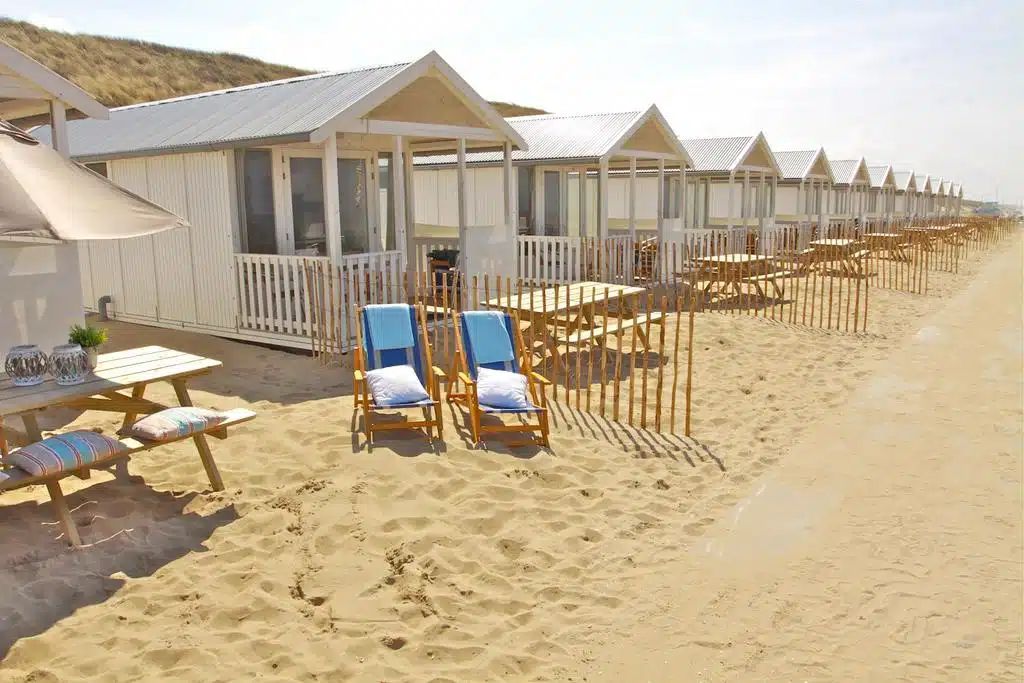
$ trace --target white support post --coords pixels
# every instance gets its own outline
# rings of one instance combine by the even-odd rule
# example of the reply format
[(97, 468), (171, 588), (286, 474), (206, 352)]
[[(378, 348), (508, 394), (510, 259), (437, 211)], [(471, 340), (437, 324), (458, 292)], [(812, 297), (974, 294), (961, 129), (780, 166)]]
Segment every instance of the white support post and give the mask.
[(468, 199), (466, 189), (466, 146), (464, 138), (458, 138), (457, 143), (457, 186), (458, 218), (459, 262), (462, 266), (463, 273), (468, 274), (467, 234), (468, 226)]
[(534, 185), (533, 198), (533, 208), (532, 213), (533, 219), (532, 234), (542, 236), (546, 234), (546, 224), (545, 171), (544, 167), (534, 166), (532, 172), (532, 181)]
[(687, 185), (686, 168), (686, 163), (684, 159), (680, 159), (680, 181), (679, 214), (681, 235), (685, 235), (687, 227), (688, 191)]
[(656, 225), (657, 241), (660, 249), (664, 244), (664, 236), (665, 192), (664, 188), (665, 182), (665, 167), (664, 160), (658, 159), (658, 189), (657, 196), (658, 205)]
[(770, 201), (768, 215), (771, 219), (771, 224), (774, 232), (777, 218), (777, 202), (778, 180), (778, 176), (773, 173), (770, 185)]
[(407, 234), (406, 211), (406, 194), (405, 189), (406, 181), (405, 174), (402, 136), (395, 136), (393, 140), (391, 164), (389, 169), (391, 173), (391, 186), (389, 190), (393, 196), (395, 231), (395, 248), (401, 251), (402, 255), (401, 261), (403, 271), (407, 268), (410, 255), (405, 248), (408, 241)]
[(67, 128), (66, 111), (63, 102), (55, 100), (51, 100), (49, 106), (51, 119), (52, 141), (53, 148), (62, 155), (66, 157), (70, 156)]
[(513, 182), (512, 149), (511, 142), (505, 141), (503, 147), (503, 178), (504, 220), (509, 243), (517, 237), (517, 202), (518, 196), (513, 191)]
[(757, 192), (757, 198), (755, 202), (755, 209), (757, 213), (758, 223), (758, 235), (760, 240), (764, 239), (765, 220), (767, 213), (767, 200), (766, 191), (765, 172), (759, 171), (759, 182)]
[(578, 193), (580, 237), (589, 237), (589, 227), (587, 223), (587, 169), (582, 167), (579, 171), (579, 193)]
[(629, 159), (629, 192), (628, 215), (629, 238), (631, 243), (636, 243), (636, 158), (632, 156)]
[(598, 199), (599, 201), (598, 211), (599, 215), (599, 237), (606, 240), (608, 236), (608, 209), (609, 205), (608, 190), (608, 176), (609, 168), (607, 159), (601, 158), (599, 168), (599, 183), (598, 187), (599, 195)]
[[(407, 260), (418, 258), (415, 246), (416, 213), (415, 192), (414, 160), (410, 142), (406, 138), (403, 142), (403, 154), (402, 161), (403, 165), (404, 187), (405, 198), (404, 202), (406, 221), (406, 234), (405, 251)], [(417, 271), (426, 265), (417, 262), (412, 265)]]
[[(735, 170), (729, 173), (729, 187), (728, 191), (727, 220), (728, 239), (732, 240), (732, 232), (734, 225), (733, 217), (734, 211), (734, 198)], [(710, 195), (710, 179), (708, 189)]]
[(332, 263), (340, 264), (342, 255), (341, 232), (340, 199), (338, 172), (338, 163), (337, 140), (335, 134), (331, 134), (324, 142), (324, 167), (323, 171), (325, 226), (327, 246), (327, 251)]

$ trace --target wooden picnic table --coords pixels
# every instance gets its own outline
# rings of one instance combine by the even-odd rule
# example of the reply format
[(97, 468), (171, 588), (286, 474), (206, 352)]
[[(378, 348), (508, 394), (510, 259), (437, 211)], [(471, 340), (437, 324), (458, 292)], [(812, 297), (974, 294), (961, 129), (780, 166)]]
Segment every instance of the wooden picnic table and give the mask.
[[(158, 346), (149, 346), (100, 355), (96, 369), (82, 384), (61, 387), (52, 379), (32, 387), (17, 387), (9, 377), (0, 381), (0, 418), (19, 415), (31, 443), (43, 439), (37, 418), (37, 412), (51, 408), (63, 408), (105, 411), (123, 414), (123, 427), (132, 424), (137, 416), (157, 412), (169, 407), (144, 398), (146, 386), (166, 380), (174, 389), (179, 405), (193, 406), (187, 387), (188, 379), (206, 374), (223, 365), (219, 361)], [(62, 528), (73, 545), (80, 545), (78, 534), (70, 518), (58, 480), (45, 482), (58, 511)], [(204, 467), (214, 490), (223, 490), (223, 483), (204, 434), (199, 433), (192, 437)], [(85, 469), (75, 475), (83, 479), (89, 478), (89, 470)]]
[(853, 275), (859, 273), (858, 261), (861, 257), (866, 256), (869, 252), (858, 248), (862, 243), (855, 239), (837, 238), (814, 240), (809, 245), (813, 251), (812, 268), (823, 269), (827, 264), (838, 263), (840, 269), (848, 274)]
[[(538, 290), (495, 297), (484, 303), (487, 307), (505, 310), (516, 315), (541, 338), (554, 357), (558, 356), (560, 345), (569, 344), (577, 345), (598, 343), (602, 335), (615, 333), (620, 329), (634, 328), (645, 349), (649, 348), (649, 342), (643, 326), (649, 318), (652, 323), (660, 323), (662, 315), (658, 313), (638, 314), (637, 299), (646, 292), (645, 288), (591, 281), (586, 281)], [(611, 310), (612, 302), (616, 306)]]
[(899, 261), (910, 262), (910, 257), (906, 251), (905, 236), (899, 233), (865, 233), (862, 237), (864, 242), (873, 249), (882, 250), (886, 251), (890, 258)]
[(787, 270), (776, 270), (770, 269), (774, 259), (764, 255), (735, 253), (698, 257), (693, 260), (703, 268), (702, 278), (708, 278), (703, 291), (709, 294), (716, 284), (719, 286), (719, 292), (732, 290), (737, 296), (742, 294), (742, 285), (747, 284), (754, 286), (759, 296), (763, 298), (765, 294), (761, 283), (769, 283), (774, 287), (777, 294), (782, 295), (776, 280), (794, 274)]

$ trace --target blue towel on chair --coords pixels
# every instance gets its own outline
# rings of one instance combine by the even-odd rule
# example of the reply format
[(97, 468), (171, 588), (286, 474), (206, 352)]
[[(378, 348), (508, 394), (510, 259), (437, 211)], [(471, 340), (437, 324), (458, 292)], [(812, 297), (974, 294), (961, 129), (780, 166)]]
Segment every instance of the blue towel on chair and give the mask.
[(379, 351), (409, 348), (415, 345), (415, 333), (412, 327), (409, 306), (405, 304), (386, 304), (382, 305), (368, 305), (365, 309), (365, 318), (368, 328), (367, 332), (374, 348)]
[(470, 338), (466, 341), (472, 346), (474, 359), (478, 365), (500, 362), (513, 361), (514, 351), (508, 330), (505, 325), (505, 313), (493, 311), (474, 311), (463, 313), (465, 321), (465, 326)]

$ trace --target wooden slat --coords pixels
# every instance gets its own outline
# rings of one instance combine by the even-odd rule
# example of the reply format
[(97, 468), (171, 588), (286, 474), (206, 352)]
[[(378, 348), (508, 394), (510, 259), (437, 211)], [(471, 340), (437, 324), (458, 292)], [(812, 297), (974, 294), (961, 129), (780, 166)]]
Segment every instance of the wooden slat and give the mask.
[(93, 376), (81, 384), (73, 386), (60, 386), (51, 380), (33, 387), (11, 387), (0, 390), (0, 415), (13, 414), (61, 404), (72, 400), (85, 398), (142, 383), (149, 383), (205, 373), (223, 364), (215, 360), (158, 347), (145, 347), (137, 359), (120, 353), (109, 363), (106, 354), (102, 355)]

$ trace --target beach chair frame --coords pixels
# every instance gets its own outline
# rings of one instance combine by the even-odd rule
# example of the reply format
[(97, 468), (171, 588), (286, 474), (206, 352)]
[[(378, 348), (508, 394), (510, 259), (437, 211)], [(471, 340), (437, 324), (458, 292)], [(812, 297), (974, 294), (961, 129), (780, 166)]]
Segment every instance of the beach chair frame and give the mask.
[[(524, 352), (525, 347), (518, 314), (504, 313), (511, 318), (513, 357), (520, 373), (526, 377), (530, 397), (537, 409), (527, 413), (509, 413), (519, 416), (526, 415), (526, 423), (489, 425), (481, 423), (481, 415), (490, 414), (480, 408), (476, 382), (466, 361), (468, 357), (462, 331), (462, 313), (457, 316), (454, 327), (457, 350), (456, 359), (456, 374), (449, 386), (447, 402), (465, 405), (469, 412), (472, 437), (474, 444), (480, 444), (485, 434), (494, 433), (524, 433), (530, 437), (519, 440), (502, 440), (505, 445), (537, 445), (549, 448), (549, 425), (545, 388), (551, 381), (529, 368), (529, 356)], [(536, 416), (536, 424), (528, 420), (531, 415)], [(464, 391), (458, 391), (458, 382), (464, 385)]]
[[(424, 413), (424, 420), (408, 420), (400, 422), (375, 422), (374, 415), (380, 412), (391, 412), (405, 409), (400, 407), (378, 406), (370, 393), (366, 375), (369, 366), (363, 341), (364, 337), (363, 320), (365, 306), (358, 308), (356, 318), (357, 323), (356, 348), (354, 362), (354, 399), (357, 409), (363, 413), (363, 429), (368, 445), (372, 446), (375, 432), (403, 429), (417, 430), (424, 429), (428, 441), (433, 439), (432, 431), (436, 428), (438, 440), (443, 440), (443, 420), (441, 406), (440, 383), (447, 380), (447, 374), (440, 368), (433, 365), (425, 314), (422, 303), (412, 306), (416, 313), (416, 322), (414, 333), (421, 358), (424, 386), (431, 400), (430, 405), (418, 406)], [(433, 410), (433, 419), (429, 416)]]

